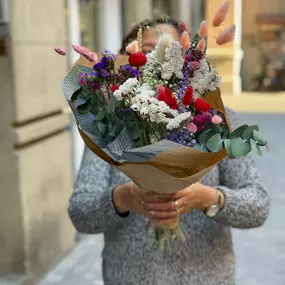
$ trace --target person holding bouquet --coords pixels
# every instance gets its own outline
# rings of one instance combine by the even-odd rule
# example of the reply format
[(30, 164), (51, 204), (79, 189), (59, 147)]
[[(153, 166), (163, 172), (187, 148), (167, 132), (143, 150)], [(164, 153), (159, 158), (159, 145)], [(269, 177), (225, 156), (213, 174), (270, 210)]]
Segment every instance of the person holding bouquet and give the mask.
[[(99, 158), (86, 147), (74, 192), (70, 198), (69, 214), (72, 221), (77, 230), (82, 233), (92, 234), (103, 233), (105, 243), (102, 256), (103, 260), (103, 277), (106, 285), (189, 285), (235, 285), (235, 258), (232, 241), (231, 228), (249, 229), (262, 226), (267, 218), (269, 210), (269, 198), (259, 173), (251, 156), (245, 156), (234, 159), (225, 158), (198, 182), (173, 194), (157, 194), (155, 189), (151, 192), (145, 192), (120, 171)], [(152, 51), (157, 43), (157, 32), (166, 30), (176, 40), (180, 42), (184, 27), (173, 19), (168, 19), (166, 24), (163, 18), (152, 21), (145, 21), (136, 26), (124, 40), (122, 46), (121, 53), (125, 53), (126, 48), (129, 43), (136, 39), (138, 31), (142, 26), (142, 51), (146, 54)], [(158, 249), (156, 239), (152, 234), (144, 231), (149, 220), (156, 225), (164, 226), (174, 223), (179, 215), (186, 236), (185, 242), (172, 245), (171, 250), (162, 252)], [(238, 126), (238, 120), (233, 111), (226, 109), (227, 114), (233, 130)], [(213, 116), (212, 121), (221, 120), (219, 116)]]

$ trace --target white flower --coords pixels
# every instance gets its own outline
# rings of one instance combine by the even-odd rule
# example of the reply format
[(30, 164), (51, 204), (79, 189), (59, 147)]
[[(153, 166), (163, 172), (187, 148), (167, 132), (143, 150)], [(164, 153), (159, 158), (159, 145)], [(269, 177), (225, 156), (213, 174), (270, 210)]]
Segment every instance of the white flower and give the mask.
[(125, 81), (122, 85), (121, 84), (118, 90), (117, 90), (113, 93), (115, 98), (118, 100), (123, 100), (124, 95), (127, 97), (132, 97), (136, 91), (138, 87), (139, 83), (137, 79), (135, 78), (129, 78), (129, 79)]
[(170, 120), (168, 124), (167, 123), (167, 128), (168, 130), (172, 130), (176, 129), (180, 127), (181, 123), (183, 123), (187, 120), (188, 121), (191, 117), (191, 112), (184, 112), (186, 113), (182, 113)]
[(161, 65), (162, 71), (162, 78), (166, 80), (168, 80), (174, 75), (178, 78), (182, 79), (183, 75), (182, 71), (184, 63), (184, 59), (182, 55), (182, 49), (181, 44), (177, 41), (171, 41), (165, 51), (165, 62)]
[(170, 108), (165, 102), (161, 101), (159, 101), (155, 96), (154, 98), (155, 92), (152, 90), (143, 89), (145, 90), (139, 90), (136, 95), (132, 98), (131, 99), (131, 108), (137, 112), (138, 112), (142, 119), (150, 120), (151, 122), (158, 123), (163, 123), (167, 124), (170, 120), (169, 116), (173, 116), (174, 117), (178, 115), (178, 112), (175, 110), (170, 109)]
[(166, 50), (170, 43), (171, 42), (173, 41), (173, 37), (169, 33), (165, 33), (159, 37), (157, 46), (156, 51), (156, 57), (158, 61), (158, 62), (162, 63), (165, 62), (166, 54)]
[(204, 59), (200, 61), (200, 66), (199, 70), (193, 72), (193, 78), (191, 78), (191, 83), (194, 90), (194, 98), (196, 99), (200, 97), (208, 91), (215, 91), (220, 84), (221, 82), (221, 78), (218, 74), (215, 67), (213, 67), (211, 71), (208, 64), (208, 63), (206, 59)]

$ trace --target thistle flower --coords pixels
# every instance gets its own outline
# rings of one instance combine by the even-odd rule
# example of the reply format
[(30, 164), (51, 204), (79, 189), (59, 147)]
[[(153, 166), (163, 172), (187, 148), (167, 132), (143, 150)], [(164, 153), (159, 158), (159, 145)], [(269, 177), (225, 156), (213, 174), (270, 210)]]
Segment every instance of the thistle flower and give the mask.
[(221, 33), (220, 33), (216, 39), (216, 43), (219, 45), (223, 45), (234, 40), (235, 37), (236, 25), (234, 24), (232, 25)]
[(230, 6), (230, 1), (226, 1), (218, 10), (216, 14), (213, 19), (212, 25), (215, 27), (219, 27), (221, 24), (225, 19), (228, 13)]
[(206, 38), (208, 33), (208, 25), (206, 21), (204, 19), (200, 25), (200, 33), (199, 31), (200, 38)]
[(181, 44), (184, 51), (188, 50), (190, 48), (191, 44), (189, 33), (186, 31), (185, 30), (182, 34), (181, 39)]

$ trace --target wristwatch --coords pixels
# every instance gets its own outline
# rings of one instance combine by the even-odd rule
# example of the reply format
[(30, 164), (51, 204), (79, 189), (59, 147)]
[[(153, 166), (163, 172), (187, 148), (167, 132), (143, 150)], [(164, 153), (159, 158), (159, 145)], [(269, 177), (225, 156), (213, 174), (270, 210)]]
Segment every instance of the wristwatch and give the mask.
[(206, 216), (210, 217), (208, 218), (212, 218), (214, 217), (220, 212), (221, 208), (221, 203), (222, 197), (220, 191), (216, 190), (217, 194), (217, 200), (216, 204), (213, 205), (207, 208), (205, 211)]

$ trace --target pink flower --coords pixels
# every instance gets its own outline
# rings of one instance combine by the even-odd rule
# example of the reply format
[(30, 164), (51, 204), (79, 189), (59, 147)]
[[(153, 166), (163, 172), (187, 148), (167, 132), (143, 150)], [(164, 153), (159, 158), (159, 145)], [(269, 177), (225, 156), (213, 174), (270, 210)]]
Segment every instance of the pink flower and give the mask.
[(184, 22), (179, 22), (179, 30), (181, 34), (185, 31), (187, 31), (187, 30), (186, 26)]
[(181, 44), (183, 48), (184, 51), (185, 49), (185, 51), (189, 49), (191, 45), (190, 37), (188, 32), (186, 31), (185, 30), (182, 34), (181, 39)]
[(133, 54), (139, 51), (139, 47), (138, 42), (137, 40), (133, 41), (132, 43), (128, 44), (127, 48), (126, 46), (126, 50), (129, 54)]
[(97, 62), (98, 58), (97, 54), (93, 52), (90, 52), (90, 51), (82, 56), (86, 57), (85, 58), (91, 62)]
[(191, 133), (195, 134), (196, 133), (198, 129), (196, 125), (192, 122), (191, 122), (187, 124), (187, 130)]
[(195, 71), (200, 69), (200, 63), (197, 61), (193, 61), (192, 63), (191, 61), (190, 69), (191, 67), (191, 71)]
[(206, 42), (204, 38), (201, 38), (197, 46), (197, 50), (198, 50), (202, 52), (204, 52), (206, 47)]
[(219, 27), (221, 24), (225, 19), (228, 13), (228, 12), (230, 5), (230, 1), (226, 1), (219, 9), (213, 19), (212, 25), (215, 27)]
[(83, 56), (88, 60), (91, 62), (97, 62), (98, 58), (97, 54), (93, 52), (92, 52), (88, 49), (85, 47), (76, 45), (72, 45), (73, 48), (75, 52)]
[(221, 123), (222, 123), (222, 118), (220, 116), (216, 115), (214, 116), (213, 116), (211, 120), (213, 124), (217, 125)]
[(58, 47), (56, 48), (55, 49), (55, 50), (58, 54), (63, 56), (67, 54), (66, 53), (63, 48)]
[(205, 38), (207, 36), (208, 32), (208, 25), (206, 21), (205, 20), (203, 21), (202, 22), (200, 26), (200, 33), (199, 31), (200, 38)]
[(216, 43), (219, 45), (223, 45), (234, 40), (235, 37), (236, 25), (234, 24), (232, 25), (221, 33), (220, 33), (216, 39)]
[(89, 51), (88, 49), (82, 46), (74, 45), (72, 45), (73, 48), (75, 52), (83, 56), (87, 54)]

